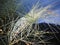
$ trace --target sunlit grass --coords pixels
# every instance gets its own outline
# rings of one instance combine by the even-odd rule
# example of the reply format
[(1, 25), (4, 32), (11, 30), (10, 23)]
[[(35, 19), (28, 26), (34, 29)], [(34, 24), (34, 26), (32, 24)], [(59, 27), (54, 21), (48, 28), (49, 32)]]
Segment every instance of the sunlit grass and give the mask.
[[(28, 12), (29, 13), (23, 14), (21, 12), (16, 11), (21, 4), (19, 3), (19, 5), (15, 8), (13, 7), (12, 6), (10, 7), (10, 6), (8, 6), (9, 7), (9, 10), (7, 10), (7, 12), (6, 12), (7, 14), (5, 14), (5, 12), (3, 13), (4, 14), (4, 16), (7, 15), (8, 18), (5, 17), (2, 18), (6, 20), (4, 21), (0, 18), (1, 21), (3, 25), (1, 27), (3, 27), (3, 30), (5, 30), (5, 32), (7, 27), (9, 28), (9, 31), (7, 32), (7, 36), (8, 36), (8, 42), (9, 42), (9, 45), (15, 44), (14, 43), (18, 42), (19, 40), (22, 40), (22, 41), (27, 42), (27, 43), (30, 42), (29, 39), (27, 38), (28, 36), (37, 36), (40, 40), (39, 41), (41, 40), (44, 43), (45, 43), (44, 40), (41, 39), (39, 36), (43, 35), (43, 34), (45, 34), (45, 33), (51, 33), (51, 32), (43, 32), (43, 31), (41, 31), (40, 32), (37, 30), (36, 31), (34, 29), (32, 29), (32, 24), (35, 23), (39, 18), (46, 18), (47, 16), (52, 15), (56, 16), (58, 14), (54, 13), (54, 11), (49, 10), (49, 8), (51, 8), (52, 7), (52, 5), (48, 5), (44, 7), (43, 6), (40, 7), (40, 3), (38, 2), (35, 5), (32, 6), (32, 9), (30, 9), (30, 11)], [(56, 30), (52, 30), (53, 27), (51, 25), (48, 24), (51, 29), (51, 31), (53, 32), (54, 36), (57, 38), (54, 31), (58, 32)], [(19, 16), (15, 16), (15, 14)], [(24, 11), (21, 11), (25, 13)], [(15, 13), (17, 12), (18, 14)], [(7, 21), (6, 19), (8, 19)], [(33, 40), (35, 40), (34, 38)], [(6, 8), (7, 8), (7, 7)], [(12, 8), (11, 8), (12, 7)], [(24, 9), (23, 9), (24, 10)], [(19, 15), (18, 14), (19, 14)], [(24, 15), (24, 16), (23, 16)], [(23, 16), (23, 17), (22, 16)], [(7, 22), (7, 23), (6, 22)], [(5, 24), (6, 23), (6, 24)], [(37, 27), (37, 26), (36, 26)], [(54, 28), (55, 29), (55, 28)], [(35, 38), (35, 37), (34, 37)], [(53, 38), (53, 37), (52, 37)], [(58, 40), (58, 39), (57, 40)]]
[[(48, 9), (51, 8), (51, 5), (49, 5), (45, 7), (40, 7), (40, 8), (38, 8), (39, 7), (39, 3), (37, 2), (37, 4), (35, 6), (32, 7), (32, 9), (25, 16), (17, 20), (17, 22), (15, 23), (13, 30), (11, 31), (11, 33), (10, 33), (10, 38), (9, 38), (10, 43), (12, 44), (12, 43), (15, 43), (17, 40), (22, 40), (27, 37), (27, 35), (30, 35), (31, 34), (30, 31), (34, 31), (30, 29), (32, 28), (32, 25), (37, 19), (45, 15), (43, 15), (44, 12), (47, 12)], [(26, 31), (26, 32), (30, 32), (26, 34), (24, 32)], [(30, 27), (29, 29), (26, 28), (29, 26)], [(17, 35), (19, 34), (20, 36)], [(41, 39), (44, 42), (43, 40)], [(23, 36), (23, 35), (25, 35)], [(24, 36), (26, 36), (24, 37)], [(13, 41), (12, 40), (13, 40)], [(12, 42), (11, 42), (12, 41)]]

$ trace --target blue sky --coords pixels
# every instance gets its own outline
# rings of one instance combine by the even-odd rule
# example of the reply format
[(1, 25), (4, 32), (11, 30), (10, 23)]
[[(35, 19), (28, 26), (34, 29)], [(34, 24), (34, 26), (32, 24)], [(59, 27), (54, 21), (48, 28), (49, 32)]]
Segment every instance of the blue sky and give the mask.
[[(34, 3), (35, 5), (37, 1), (39, 1), (42, 7), (43, 6), (44, 7), (50, 4), (53, 6), (50, 10), (52, 10), (57, 14), (59, 15), (57, 16), (47, 16), (47, 18), (43, 18), (42, 20), (42, 18), (38, 19), (37, 23), (38, 22), (39, 23), (43, 22), (50, 23), (59, 24), (60, 26), (60, 0), (17, 0), (16, 4), (17, 2), (17, 4), (21, 3), (22, 4), (18, 9), (18, 11), (22, 10), (19, 8), (24, 8), (24, 11), (28, 13), (30, 11), (28, 10), (32, 10), (31, 9)], [(29, 7), (29, 8), (28, 9), (28, 7)]]

